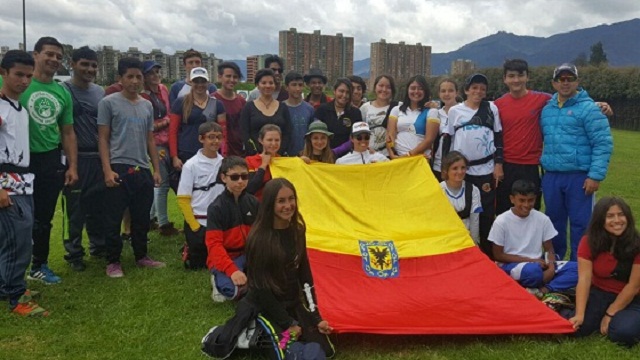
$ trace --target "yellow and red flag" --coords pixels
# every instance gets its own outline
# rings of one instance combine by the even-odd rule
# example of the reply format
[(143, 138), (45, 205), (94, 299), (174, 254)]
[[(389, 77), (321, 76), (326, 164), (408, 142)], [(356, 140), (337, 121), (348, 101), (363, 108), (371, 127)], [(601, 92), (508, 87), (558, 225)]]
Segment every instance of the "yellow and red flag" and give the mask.
[(364, 165), (333, 165), (319, 163), (308, 165), (298, 158), (278, 158), (271, 166), (273, 177), (286, 177), (294, 184), (298, 193), (298, 205), (307, 225), (307, 245), (321, 314), (339, 332), (353, 332), (391, 334), (501, 334), (566, 333), (573, 332), (571, 325), (528, 293), (494, 264), (475, 246), (463, 224), (446, 198), (423, 158), (414, 157), (389, 162)]

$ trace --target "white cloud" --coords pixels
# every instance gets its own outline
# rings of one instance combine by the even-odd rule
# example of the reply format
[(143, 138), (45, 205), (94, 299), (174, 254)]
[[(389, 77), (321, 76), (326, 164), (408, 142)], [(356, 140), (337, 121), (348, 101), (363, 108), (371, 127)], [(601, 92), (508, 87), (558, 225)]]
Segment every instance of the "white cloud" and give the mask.
[[(369, 44), (383, 38), (390, 42), (420, 43), (431, 46), (434, 53), (453, 51), (467, 43), (502, 30), (520, 35), (546, 36), (578, 29), (640, 17), (640, 8), (631, 0), (567, 0), (560, 2), (549, 0), (533, 0), (526, 2), (516, 2), (508, 0), (435, 0), (431, 1), (409, 0), (366, 1), (362, 0), (308, 1), (286, 0), (257, 1), (239, 0), (95, 0), (84, 2), (60, 0), (28, 0), (27, 5), (27, 42), (30, 49), (40, 36), (54, 36), (63, 42), (75, 45), (111, 45), (122, 50), (135, 45), (145, 52), (157, 47), (168, 53), (193, 47), (226, 59), (243, 59), (246, 55), (278, 52), (278, 31), (295, 27), (300, 32), (311, 32), (318, 29), (324, 34), (341, 33), (355, 38), (355, 59), (369, 58)], [(4, 6), (0, 16), (0, 44), (15, 48), (22, 39), (22, 9), (20, 0), (10, 0), (13, 6)]]

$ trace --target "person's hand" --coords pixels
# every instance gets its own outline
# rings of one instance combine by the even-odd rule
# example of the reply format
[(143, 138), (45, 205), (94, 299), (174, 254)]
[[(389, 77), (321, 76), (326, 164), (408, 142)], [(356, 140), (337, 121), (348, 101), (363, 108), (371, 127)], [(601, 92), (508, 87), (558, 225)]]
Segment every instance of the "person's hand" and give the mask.
[(294, 339), (299, 339), (302, 333), (302, 329), (300, 326), (296, 325), (293, 325), (288, 328), (289, 333), (291, 334), (291, 338)]
[(75, 184), (78, 180), (77, 168), (72, 168), (70, 167), (65, 173), (65, 180), (64, 185), (67, 186), (71, 186)]
[(111, 170), (107, 171), (109, 172), (105, 172), (105, 182), (107, 187), (114, 187), (119, 186), (120, 182), (119, 179), (119, 175), (115, 172)]
[(238, 286), (242, 286), (246, 284), (247, 280), (246, 274), (239, 270), (237, 270), (231, 275), (231, 279), (234, 285)]
[(0, 208), (5, 208), (10, 206), (13, 205), (11, 198), (6, 190), (2, 189), (0, 189)]
[(572, 325), (575, 330), (578, 330), (583, 323), (584, 321), (584, 316), (577, 316), (577, 315), (567, 320), (572, 324)]
[(554, 278), (555, 274), (555, 266), (553, 263), (549, 263), (547, 268), (543, 271), (543, 283), (547, 284), (548, 283)]
[(585, 189), (585, 195), (590, 195), (597, 191), (599, 188), (599, 182), (595, 180), (587, 178), (584, 183), (583, 186), (584, 191)]
[(300, 159), (304, 161), (306, 164), (310, 164), (311, 162), (310, 158), (306, 156), (300, 156)]
[(183, 164), (183, 162), (178, 158), (180, 157), (173, 157), (172, 160), (172, 165), (174, 168), (175, 169), (181, 171)]
[(263, 150), (263, 154), (262, 152), (261, 157), (262, 162), (260, 166), (260, 168), (266, 169), (268, 165), (269, 165), (271, 161), (272, 155)]
[(609, 117), (613, 116), (613, 111), (611, 107), (608, 103), (604, 102), (596, 102), (596, 104), (600, 109), (603, 114)]
[(493, 176), (496, 183), (496, 188), (498, 183), (498, 182), (502, 181), (504, 178), (503, 164), (495, 163), (494, 165), (494, 169)]
[(600, 326), (600, 331), (602, 335), (606, 335), (608, 334), (608, 330), (611, 319), (612, 318), (606, 315), (602, 318)]
[(440, 103), (437, 101), (432, 100), (428, 102), (427, 101), (424, 105), (424, 108), (428, 108), (437, 109), (440, 107)]
[(154, 170), (153, 176), (155, 187), (159, 187), (162, 182), (162, 177), (159, 171), (157, 169), (155, 172)]
[(537, 263), (543, 270), (548, 268), (548, 263), (541, 259), (535, 259), (531, 261)]
[(333, 331), (333, 329), (326, 320), (322, 320), (322, 321), (318, 323), (317, 327), (319, 332), (326, 335), (331, 334)]

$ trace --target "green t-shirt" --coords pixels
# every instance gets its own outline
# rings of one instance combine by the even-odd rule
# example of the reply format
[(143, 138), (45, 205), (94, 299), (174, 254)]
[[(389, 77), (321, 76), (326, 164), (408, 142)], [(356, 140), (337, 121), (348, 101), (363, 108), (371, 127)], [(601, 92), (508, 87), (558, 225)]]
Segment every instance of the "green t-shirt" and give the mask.
[[(50, 83), (44, 83), (40, 82), (34, 78), (25, 92), (21, 95), (20, 100), (21, 105), (27, 109), (29, 116), (29, 129), (30, 151), (34, 153), (40, 153), (50, 151), (56, 149), (59, 145), (61, 141), (60, 128), (64, 125), (73, 125), (73, 105), (70, 93), (60, 84), (54, 81)], [(2, 86), (2, 82), (0, 78), (0, 87)]]

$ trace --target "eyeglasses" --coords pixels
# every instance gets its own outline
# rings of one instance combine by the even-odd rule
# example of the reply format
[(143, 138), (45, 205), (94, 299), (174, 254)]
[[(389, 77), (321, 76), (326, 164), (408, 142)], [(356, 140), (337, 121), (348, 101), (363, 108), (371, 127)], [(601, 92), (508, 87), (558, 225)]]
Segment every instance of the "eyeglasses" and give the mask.
[(249, 176), (249, 174), (248, 173), (244, 173), (242, 174), (232, 174), (230, 175), (224, 174), (228, 177), (233, 181), (239, 181), (240, 179), (244, 180), (248, 180)]
[(223, 139), (223, 135), (221, 134), (218, 135), (214, 134), (208, 134), (210, 135), (206, 135), (206, 139), (211, 140), (209, 141), (217, 140), (222, 141)]
[(270, 68), (270, 70), (271, 70), (275, 73), (282, 73), (282, 69), (280, 68)]
[(565, 82), (575, 82), (577, 79), (577, 77), (573, 76), (561, 76), (557, 78), (553, 81), (560, 83)]
[(359, 141), (368, 140), (366, 141), (370, 140), (370, 135), (368, 134), (362, 134), (360, 135), (359, 135), (355, 138)]

